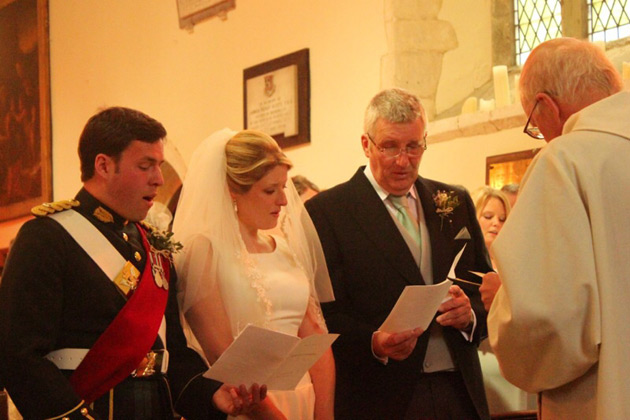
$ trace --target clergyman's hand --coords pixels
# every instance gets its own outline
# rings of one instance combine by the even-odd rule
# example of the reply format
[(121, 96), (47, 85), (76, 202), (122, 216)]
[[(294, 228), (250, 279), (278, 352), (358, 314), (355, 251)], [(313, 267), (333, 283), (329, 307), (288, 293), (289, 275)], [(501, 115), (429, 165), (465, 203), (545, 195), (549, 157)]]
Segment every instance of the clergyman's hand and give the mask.
[(472, 310), (469, 298), (468, 297), (459, 286), (453, 285), (449, 287), (449, 294), (451, 299), (444, 301), (438, 308), (438, 312), (442, 313), (435, 320), (442, 326), (449, 326), (457, 329), (462, 330), (468, 327), (472, 321)]
[(249, 390), (245, 385), (240, 385), (239, 387), (223, 384), (215, 393), (212, 398), (214, 406), (219, 410), (227, 414), (234, 416), (249, 413), (258, 409), (262, 401), (266, 398), (267, 390), (266, 385), (259, 386), (258, 384), (253, 384)]
[(416, 329), (395, 333), (378, 332), (372, 335), (372, 347), (375, 355), (382, 358), (385, 357), (391, 358), (399, 361), (404, 360), (411, 354), (415, 347), (419, 336), (424, 332), (421, 328), (416, 328)]
[(485, 309), (489, 311), (492, 303), (496, 294), (502, 283), (499, 275), (495, 272), (488, 272), (483, 276), (482, 280), (482, 284), (480, 287), (481, 298)]

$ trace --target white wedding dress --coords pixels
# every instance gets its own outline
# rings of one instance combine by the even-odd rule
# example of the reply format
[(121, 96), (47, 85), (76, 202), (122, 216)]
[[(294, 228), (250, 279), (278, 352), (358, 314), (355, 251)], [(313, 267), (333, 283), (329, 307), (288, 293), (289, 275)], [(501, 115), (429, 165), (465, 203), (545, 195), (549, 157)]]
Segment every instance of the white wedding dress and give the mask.
[[(216, 305), (210, 302), (215, 302), (224, 308), (231, 326), (231, 339), (236, 338), (245, 327), (249, 324), (296, 336), (308, 310), (318, 312), (311, 316), (315, 318), (320, 317), (319, 306), (313, 303), (309, 280), (284, 238), (274, 235), (275, 249), (271, 253), (249, 254), (235, 264), (223, 265), (222, 269), (216, 271), (216, 283), (209, 288), (209, 300), (200, 302), (202, 308)], [(310, 420), (314, 419), (315, 393), (308, 371), (293, 391), (268, 391), (268, 397), (281, 412), (290, 420)], [(179, 263), (178, 269), (183, 283), (192, 278), (208, 278), (212, 276), (210, 265), (198, 263), (210, 248), (209, 241), (203, 237), (198, 237), (187, 245), (187, 255)], [(205, 358), (205, 351), (193, 333), (204, 334), (201, 325), (191, 325), (189, 321), (182, 317), (185, 332), (189, 346)], [(237, 419), (246, 419), (246, 416), (238, 416)], [(207, 263), (212, 258), (204, 258)]]
[[(309, 282), (302, 269), (296, 263), (285, 240), (274, 235), (276, 246), (272, 253), (254, 254), (249, 254), (255, 262), (258, 270), (265, 280), (266, 286), (266, 296), (271, 304), (271, 313), (266, 327), (275, 331), (296, 336), (304, 318), (308, 306), (309, 296)], [(279, 410), (290, 420), (306, 420), (314, 418), (315, 393), (308, 372), (302, 379), (294, 391), (269, 391), (268, 396)], [(245, 300), (239, 305), (250, 305), (253, 303)], [(251, 323), (257, 323), (258, 320), (251, 319)], [(241, 279), (244, 284), (246, 279)], [(242, 416), (238, 418), (246, 418)]]

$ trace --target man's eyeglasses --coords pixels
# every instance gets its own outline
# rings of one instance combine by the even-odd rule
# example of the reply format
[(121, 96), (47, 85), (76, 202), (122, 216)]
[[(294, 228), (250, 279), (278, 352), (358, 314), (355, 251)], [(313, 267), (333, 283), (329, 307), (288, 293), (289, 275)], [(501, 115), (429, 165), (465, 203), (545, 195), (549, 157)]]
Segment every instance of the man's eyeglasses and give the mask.
[(542, 140), (544, 140), (544, 137), (539, 128), (534, 126), (530, 127), (530, 123), (533, 113), (537, 106), (539, 102), (538, 100), (537, 100), (529, 115), (524, 129), (523, 132), (535, 139)]
[(385, 157), (390, 158), (394, 158), (398, 157), (401, 153), (405, 152), (408, 157), (417, 157), (421, 156), (423, 152), (427, 149), (426, 137), (426, 133), (425, 133), (421, 142), (409, 143), (404, 148), (400, 148), (396, 145), (389, 145), (384, 147), (377, 145), (371, 137), (369, 133), (366, 133), (367, 137), (374, 145)]

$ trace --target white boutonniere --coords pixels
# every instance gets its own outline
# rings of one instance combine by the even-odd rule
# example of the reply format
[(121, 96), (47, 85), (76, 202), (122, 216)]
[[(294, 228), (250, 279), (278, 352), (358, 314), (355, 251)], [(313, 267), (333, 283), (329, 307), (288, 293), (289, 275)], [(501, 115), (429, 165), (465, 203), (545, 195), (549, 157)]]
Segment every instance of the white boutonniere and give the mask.
[(439, 190), (433, 195), (433, 199), (436, 207), (436, 213), (440, 216), (441, 220), (441, 225), (440, 230), (443, 226), (444, 219), (448, 219), (451, 224), (453, 222), (449, 219), (453, 212), (455, 208), (459, 206), (459, 197), (455, 195), (455, 191), (449, 191)]

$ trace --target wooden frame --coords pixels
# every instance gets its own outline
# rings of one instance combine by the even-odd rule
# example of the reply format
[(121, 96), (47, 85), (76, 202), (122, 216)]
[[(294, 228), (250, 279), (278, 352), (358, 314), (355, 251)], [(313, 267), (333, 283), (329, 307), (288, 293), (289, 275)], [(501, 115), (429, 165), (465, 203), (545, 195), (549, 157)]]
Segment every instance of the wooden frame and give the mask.
[(535, 156), (541, 149), (537, 148), (528, 150), (486, 157), (486, 185), (499, 189), (504, 185), (512, 183), (520, 183), (529, 165)]
[(0, 0), (0, 221), (12, 219), (28, 214), (30, 208), (52, 198), (51, 122), (50, 111), (50, 85), (48, 19), (48, 0)]
[(235, 0), (177, 0), (177, 5), (179, 20), (179, 25), (181, 29), (190, 28), (201, 21), (216, 16), (226, 19), (228, 11), (236, 8)]
[(244, 69), (243, 76), (244, 127), (263, 131), (272, 136), (282, 148), (287, 148), (310, 142), (310, 86), (309, 49), (305, 49)]

